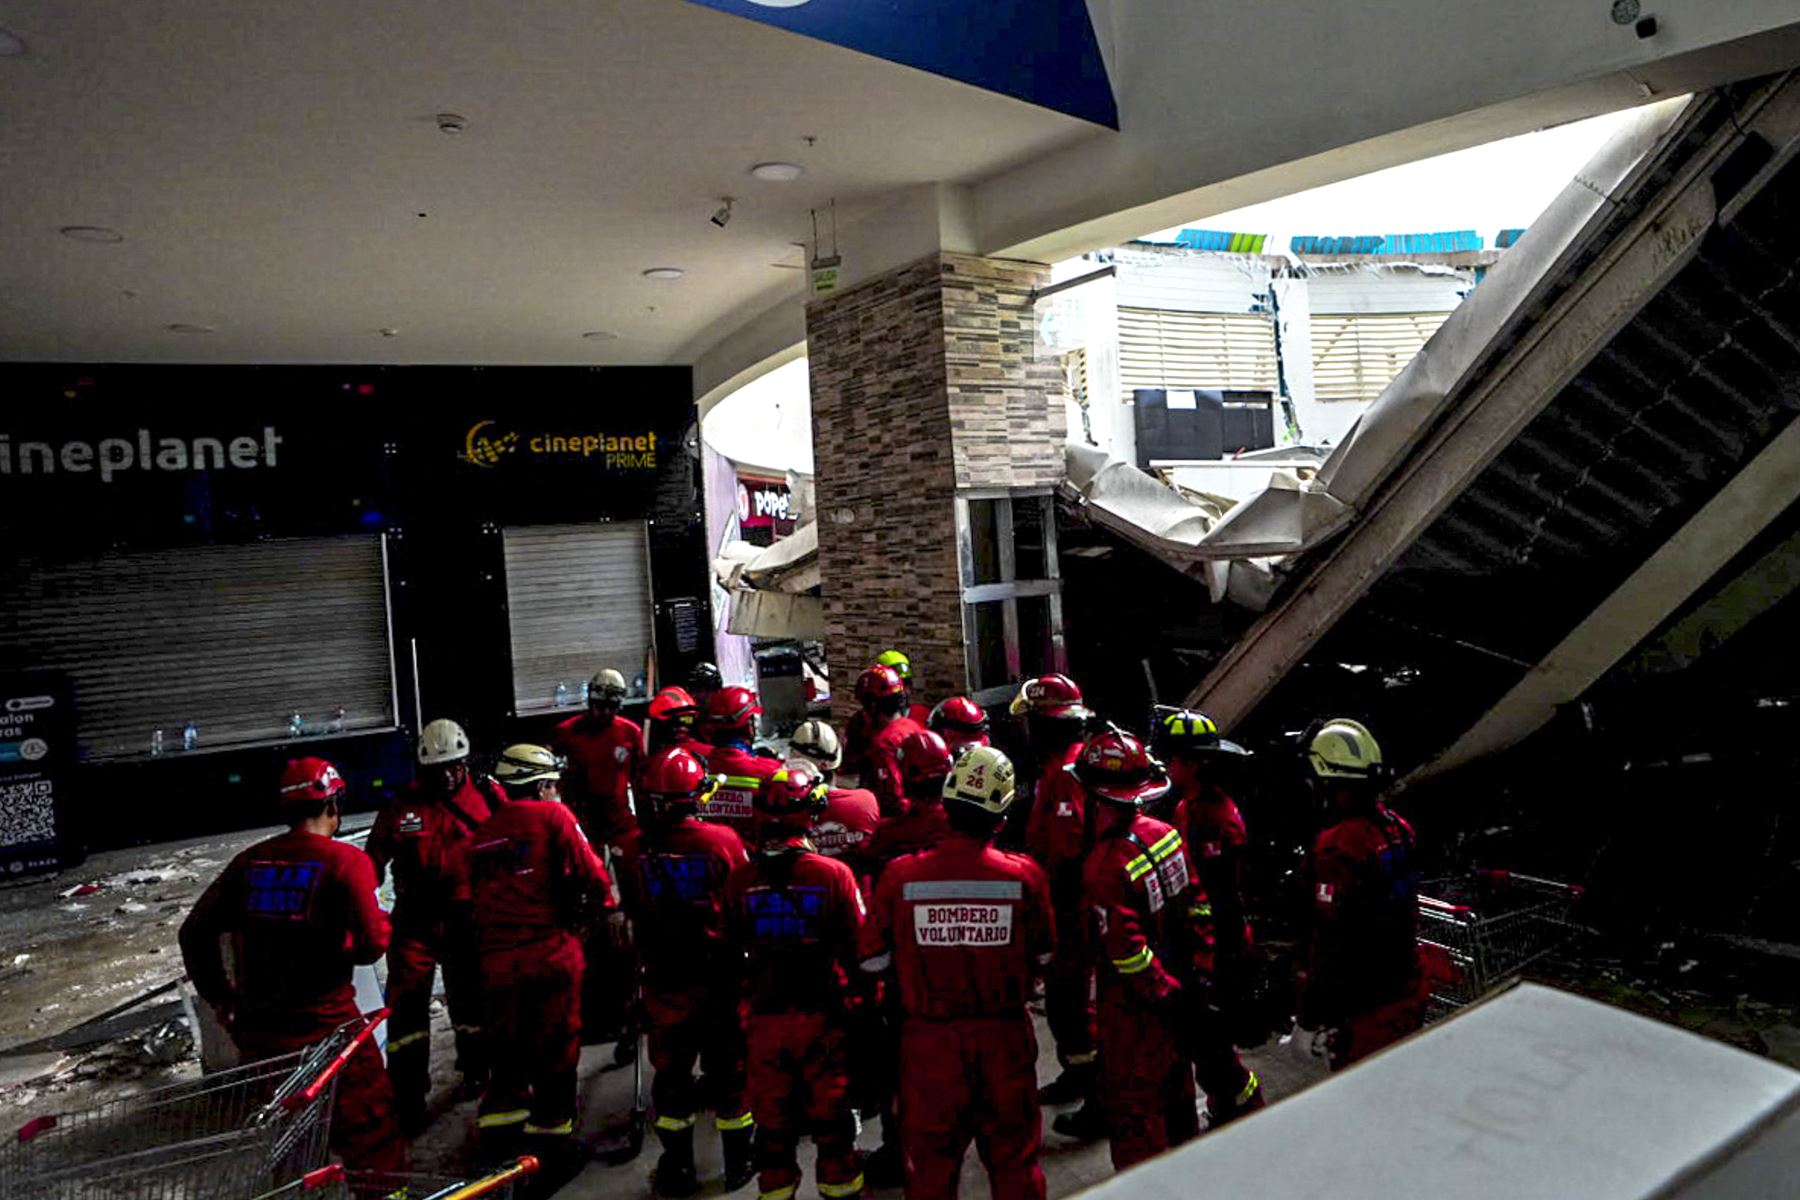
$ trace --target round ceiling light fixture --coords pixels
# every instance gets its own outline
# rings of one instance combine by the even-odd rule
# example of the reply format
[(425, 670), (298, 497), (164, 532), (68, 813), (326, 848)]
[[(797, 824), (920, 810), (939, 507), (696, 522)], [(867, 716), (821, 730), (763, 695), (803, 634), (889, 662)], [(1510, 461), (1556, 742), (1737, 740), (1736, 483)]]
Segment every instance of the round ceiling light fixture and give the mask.
[(27, 54), (27, 49), (23, 39), (9, 30), (0, 29), (0, 57), (18, 57)]
[(71, 225), (59, 228), (59, 233), (73, 240), (91, 243), (116, 244), (126, 240), (121, 232), (108, 227), (85, 225)]
[(580, 335), (583, 339), (600, 342), (616, 340), (617, 335), (611, 332), (602, 330), (594, 330), (584, 332)]
[(665, 266), (646, 269), (641, 272), (644, 278), (661, 281), (671, 281), (680, 279), (686, 274), (682, 268)]
[(769, 182), (790, 182), (800, 177), (805, 170), (801, 165), (789, 162), (764, 162), (753, 165), (749, 172), (752, 177)]
[(166, 331), (179, 334), (209, 334), (216, 331), (215, 327), (203, 324), (185, 323), (170, 323), (165, 326)]

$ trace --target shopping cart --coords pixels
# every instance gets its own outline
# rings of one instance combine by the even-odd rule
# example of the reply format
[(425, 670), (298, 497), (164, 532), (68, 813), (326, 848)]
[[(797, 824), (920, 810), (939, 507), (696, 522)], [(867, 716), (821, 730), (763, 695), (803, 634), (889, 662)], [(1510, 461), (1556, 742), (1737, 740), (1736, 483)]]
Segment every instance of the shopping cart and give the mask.
[(324, 1165), (338, 1073), (387, 1015), (385, 1008), (344, 1025), (319, 1044), (304, 1051), (246, 1065), (87, 1109), (35, 1118), (0, 1148), (0, 1196), (10, 1200), (242, 1200)]
[(319, 1169), (258, 1196), (253, 1200), (478, 1200), (511, 1200), (515, 1187), (539, 1170), (539, 1160), (527, 1155), (480, 1178), (470, 1180), (421, 1172), (395, 1173), (369, 1173), (349, 1171), (335, 1164)]
[(1430, 995), (1427, 1020), (1435, 1020), (1494, 991), (1567, 941), (1579, 928), (1570, 921), (1571, 910), (1582, 895), (1582, 887), (1507, 871), (1483, 870), (1467, 876), (1424, 882), (1418, 900), (1418, 941)]

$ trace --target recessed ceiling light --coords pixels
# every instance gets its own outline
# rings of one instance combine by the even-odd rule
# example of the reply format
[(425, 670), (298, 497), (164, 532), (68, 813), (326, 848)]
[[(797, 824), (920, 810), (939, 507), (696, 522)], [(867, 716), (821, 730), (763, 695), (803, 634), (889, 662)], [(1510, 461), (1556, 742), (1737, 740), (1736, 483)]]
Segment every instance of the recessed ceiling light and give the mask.
[(642, 276), (649, 279), (663, 281), (670, 281), (682, 278), (686, 272), (681, 268), (673, 267), (654, 267), (641, 272)]
[(107, 227), (83, 225), (62, 226), (59, 231), (63, 236), (79, 241), (94, 243), (116, 244), (124, 241), (124, 235), (117, 230)]
[(791, 182), (803, 174), (804, 168), (798, 164), (786, 162), (765, 162), (752, 165), (749, 173), (756, 179), (773, 182)]
[(580, 335), (582, 338), (594, 341), (606, 341), (615, 340), (617, 335), (611, 332), (601, 330), (585, 331)]
[(27, 50), (24, 41), (17, 35), (8, 30), (0, 29), (0, 57), (13, 57), (26, 55)]
[(171, 323), (164, 327), (169, 332), (181, 334), (208, 334), (216, 331), (214, 327), (202, 324), (184, 323)]

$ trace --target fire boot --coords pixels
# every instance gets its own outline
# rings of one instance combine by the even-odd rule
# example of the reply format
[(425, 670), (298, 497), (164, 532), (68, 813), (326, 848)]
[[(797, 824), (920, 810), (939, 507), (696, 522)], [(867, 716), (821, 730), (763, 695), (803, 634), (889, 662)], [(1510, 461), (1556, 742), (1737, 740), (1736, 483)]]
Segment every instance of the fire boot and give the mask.
[(755, 1126), (749, 1125), (742, 1128), (721, 1129), (720, 1134), (723, 1149), (724, 1171), (724, 1191), (729, 1192), (737, 1191), (755, 1178), (754, 1144)]
[(1038, 1098), (1040, 1104), (1050, 1106), (1069, 1104), (1084, 1100), (1093, 1095), (1097, 1079), (1096, 1063), (1091, 1060), (1065, 1066), (1057, 1078), (1039, 1090)]
[(1108, 1126), (1105, 1115), (1098, 1101), (1090, 1099), (1079, 1108), (1056, 1116), (1052, 1123), (1052, 1129), (1060, 1135), (1084, 1142), (1100, 1140), (1108, 1135)]
[(694, 1132), (691, 1124), (685, 1128), (676, 1130), (658, 1128), (656, 1132), (663, 1149), (655, 1170), (654, 1186), (657, 1196), (676, 1198), (691, 1196), (699, 1189), (694, 1157)]
[(1241, 1091), (1224, 1105), (1215, 1106), (1209, 1095), (1207, 1107), (1208, 1131), (1216, 1129), (1251, 1112), (1264, 1108), (1266, 1103), (1260, 1080), (1254, 1072), (1249, 1072), (1245, 1085)]

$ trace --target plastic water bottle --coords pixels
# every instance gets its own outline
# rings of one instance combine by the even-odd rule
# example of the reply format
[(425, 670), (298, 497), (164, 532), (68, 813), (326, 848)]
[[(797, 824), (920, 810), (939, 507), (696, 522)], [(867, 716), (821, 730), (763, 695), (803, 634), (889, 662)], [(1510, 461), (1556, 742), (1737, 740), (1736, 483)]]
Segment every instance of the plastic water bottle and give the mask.
[(299, 738), (303, 736), (304, 730), (304, 722), (301, 712), (295, 711), (290, 714), (287, 723), (287, 730), (289, 738)]
[(347, 714), (345, 706), (339, 705), (334, 711), (329, 727), (329, 732), (333, 734), (340, 734), (344, 732)]
[(191, 719), (185, 723), (182, 732), (182, 747), (184, 751), (191, 751), (197, 749), (199, 741), (199, 731), (196, 723)]
[(581, 704), (585, 707), (590, 704), (591, 681), (583, 681), (581, 685)]
[(164, 752), (165, 735), (163, 728), (155, 728), (152, 733), (150, 754), (154, 757), (160, 757)]
[(559, 708), (567, 706), (569, 701), (569, 689), (566, 682), (558, 679), (554, 691), (554, 705)]
[(639, 671), (634, 676), (631, 687), (631, 695), (640, 696), (647, 694), (647, 676), (645, 672)]

